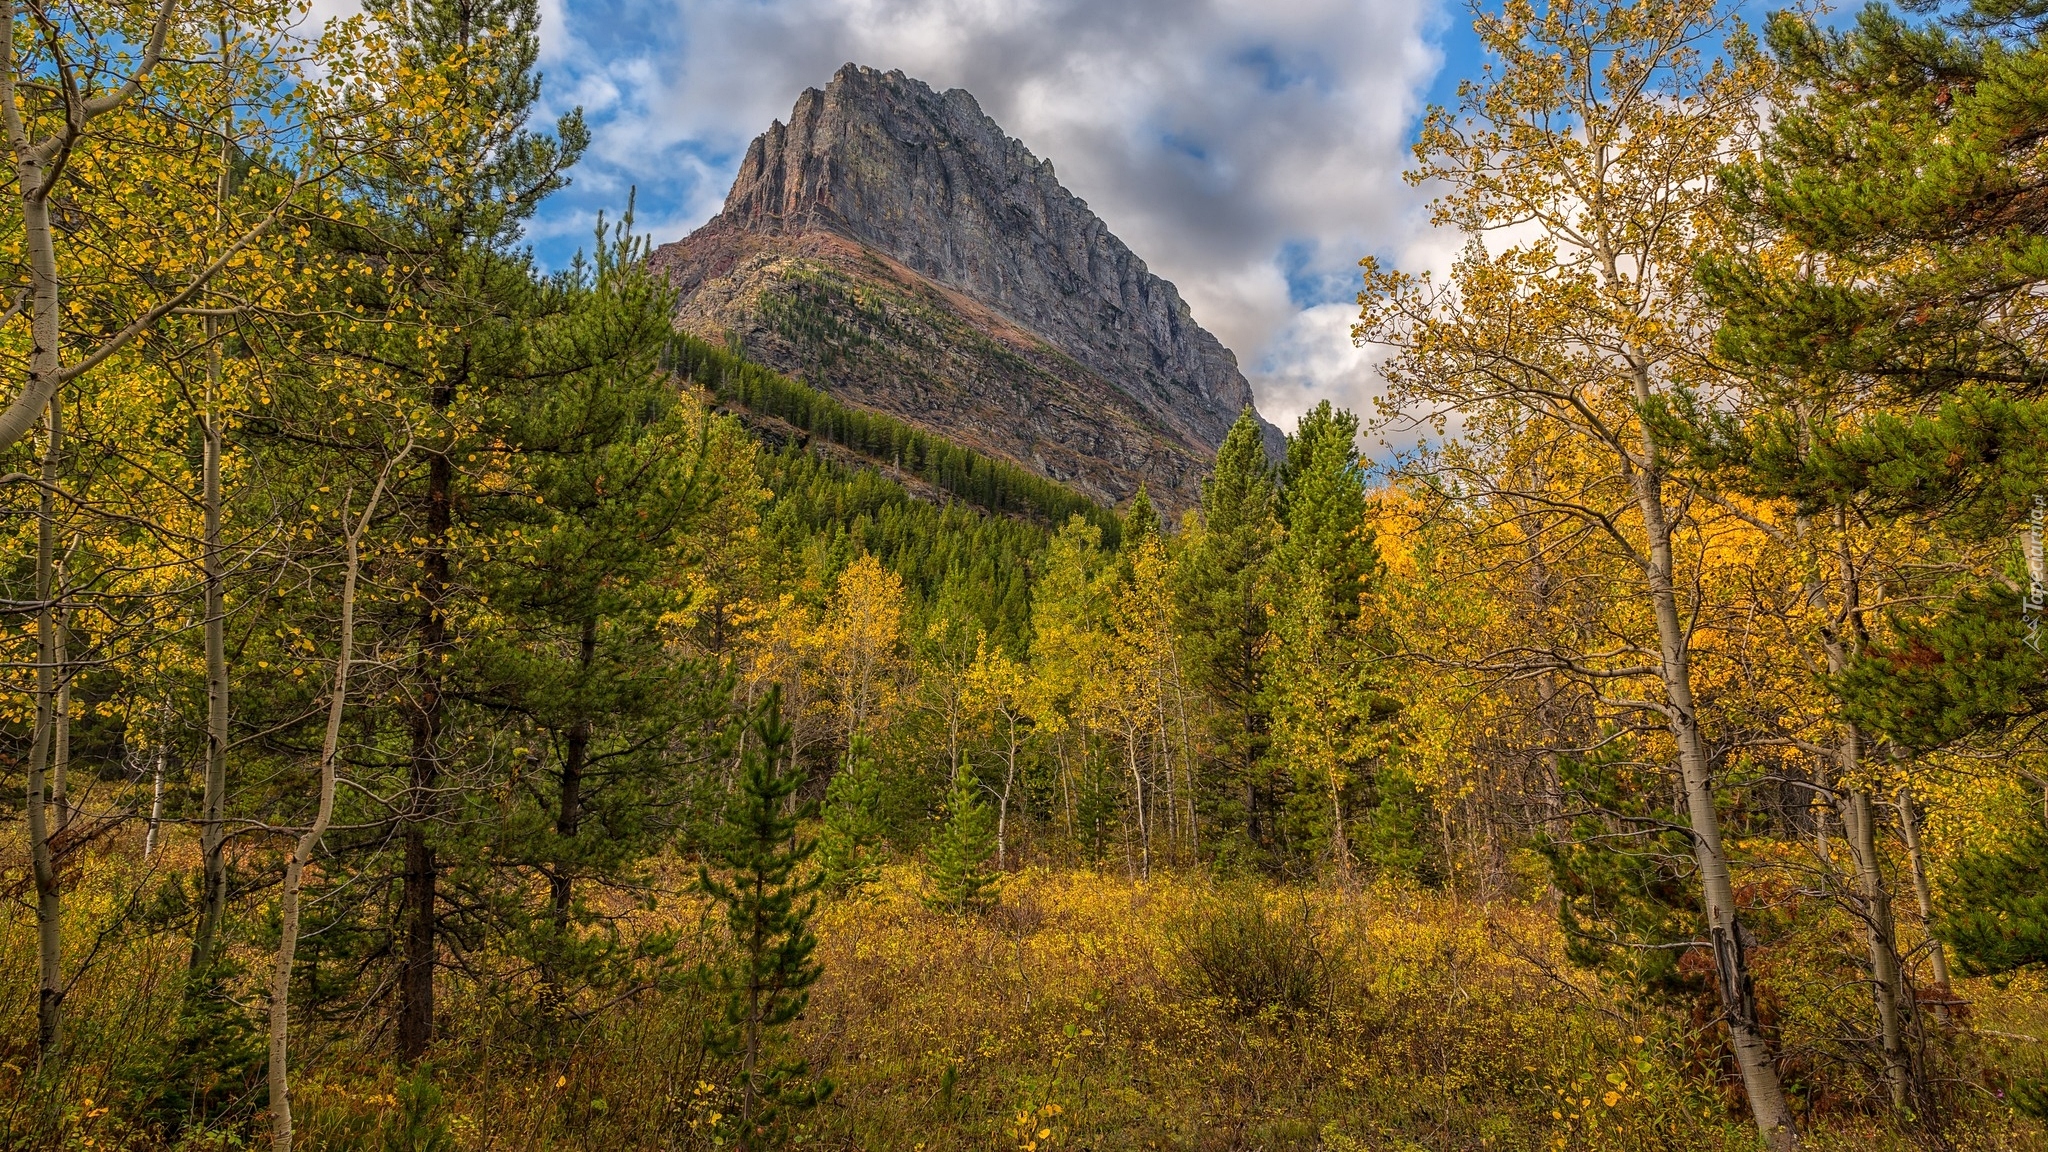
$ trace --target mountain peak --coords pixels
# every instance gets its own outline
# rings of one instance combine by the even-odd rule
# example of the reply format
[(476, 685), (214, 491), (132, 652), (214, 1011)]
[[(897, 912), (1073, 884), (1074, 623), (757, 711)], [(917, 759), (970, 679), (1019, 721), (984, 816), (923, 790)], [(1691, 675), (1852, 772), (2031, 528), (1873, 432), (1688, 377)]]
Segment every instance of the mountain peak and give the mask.
[[(786, 123), (777, 120), (749, 146), (722, 212), (696, 233), (659, 254), (685, 295), (679, 321), (686, 327), (723, 327), (738, 334), (750, 353), (826, 389), (952, 435), (965, 430), (976, 444), (1113, 501), (1128, 498), (1142, 482), (1169, 508), (1189, 507), (1215, 448), (1253, 396), (1231, 353), (1196, 323), (1174, 286), (1158, 277), (1080, 200), (1059, 183), (1053, 165), (1010, 136), (962, 88), (939, 92), (913, 77), (848, 63), (826, 85), (800, 94)], [(823, 289), (790, 284), (823, 266), (856, 287), (886, 282), (897, 293), (922, 281), (937, 294), (925, 304), (950, 312), (983, 337), (1037, 365), (1035, 371), (1005, 372), (1001, 356), (925, 330), (921, 352), (880, 330), (920, 309), (858, 316), (833, 303), (831, 321), (861, 339), (834, 349), (800, 347), (807, 338), (789, 328), (790, 309), (777, 303)], [(729, 279), (750, 252), (784, 258), (774, 277), (736, 294)], [(881, 377), (908, 368), (921, 380), (906, 393)], [(858, 314), (860, 292), (846, 296)]]

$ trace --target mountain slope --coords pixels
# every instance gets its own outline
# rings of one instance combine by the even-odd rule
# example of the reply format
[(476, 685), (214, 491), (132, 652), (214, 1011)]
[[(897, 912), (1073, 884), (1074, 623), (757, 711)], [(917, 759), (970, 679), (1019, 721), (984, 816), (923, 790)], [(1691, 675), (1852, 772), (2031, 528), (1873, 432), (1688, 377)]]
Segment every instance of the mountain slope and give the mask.
[(1216, 445), (1253, 397), (1231, 353), (1197, 324), (1172, 285), (1158, 278), (1020, 143), (1006, 136), (963, 90), (941, 94), (906, 76), (847, 65), (824, 90), (805, 91), (786, 126), (778, 122), (753, 142), (722, 212), (692, 235), (654, 254), (682, 291), (678, 327), (716, 341), (736, 339), (747, 356), (827, 390), (841, 400), (888, 413), (1111, 502), (1127, 499), (1142, 482), (1169, 511), (1192, 506)]

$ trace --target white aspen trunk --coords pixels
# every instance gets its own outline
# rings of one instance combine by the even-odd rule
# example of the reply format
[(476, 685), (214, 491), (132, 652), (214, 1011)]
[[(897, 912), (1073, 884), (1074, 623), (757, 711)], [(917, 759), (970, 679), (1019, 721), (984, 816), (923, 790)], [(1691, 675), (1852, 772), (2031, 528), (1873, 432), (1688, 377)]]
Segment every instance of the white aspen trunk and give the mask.
[(1188, 719), (1186, 683), (1177, 656), (1173, 665), (1173, 681), (1176, 719), (1179, 728), (1182, 770), (1185, 775), (1186, 818), (1191, 862), (1198, 862), (1200, 853), (1197, 808), (1198, 791), (1196, 762), (1192, 747), (1191, 727)]
[[(25, 436), (56, 398), (61, 379), (61, 323), (54, 233), (48, 211), (49, 172), (46, 149), (30, 142), (19, 111), (15, 77), (16, 67), (12, 36), (0, 49), (0, 114), (5, 116), (10, 145), (14, 154), (22, 218), (22, 242), (28, 256), (30, 288), (27, 308), (30, 320), (32, 343), (26, 386), (0, 417), (0, 448), (9, 447)], [(0, 4), (7, 28), (13, 29), (17, 9), (12, 0)]]
[[(73, 814), (68, 785), (70, 762), (70, 712), (71, 678), (68, 660), (69, 608), (60, 606), (57, 611), (54, 663), (57, 671), (57, 692), (55, 700), (51, 799), (56, 819), (56, 832), (60, 836), (70, 828)], [(62, 601), (67, 595), (65, 566), (59, 562), (54, 570), (55, 597)]]
[(293, 1126), (290, 1101), (288, 1043), (290, 978), (300, 926), (300, 895), (303, 873), (330, 823), (334, 807), (339, 736), (346, 702), (353, 644), (354, 612), (360, 564), (360, 539), (373, 517), (392, 467), (387, 465), (372, 491), (360, 520), (352, 527), (346, 520), (346, 500), (343, 509), (346, 557), (341, 595), (338, 648), (319, 767), (319, 790), (315, 819), (296, 843), (286, 863), (279, 904), (280, 935), (270, 979), (268, 1013), (268, 1069), (273, 1152), (292, 1152)]
[(165, 746), (160, 740), (154, 762), (152, 797), (149, 821), (147, 825), (143, 857), (145, 861), (149, 860), (153, 853), (162, 817), (164, 776), (166, 755)]
[(1341, 794), (1342, 782), (1333, 749), (1326, 776), (1332, 808), (1332, 825), (1331, 848), (1333, 861), (1336, 865), (1340, 882), (1347, 892), (1353, 888), (1354, 877)]
[(1016, 767), (1016, 722), (1012, 718), (1009, 722), (1009, 737), (1005, 759), (1006, 769), (1004, 784), (999, 797), (998, 842), (998, 871), (1007, 871), (1007, 819)]
[[(1920, 917), (1927, 936), (1935, 984), (1945, 1001), (1954, 997), (1944, 945), (1932, 932), (1934, 914), (1928, 880), (1919, 835), (1917, 814), (1909, 786), (1901, 786), (1896, 801), (1900, 817), (1902, 835), (1908, 850), (1908, 856)], [(1944, 1002), (1937, 1010), (1945, 1017), (1949, 1008)]]
[(226, 759), (228, 750), (229, 684), (225, 650), (224, 559), (221, 537), (221, 499), (220, 474), (223, 439), (219, 409), (220, 355), (215, 320), (206, 320), (209, 344), (207, 386), (201, 418), (203, 534), (201, 564), (203, 577), (205, 674), (208, 704), (202, 799), (202, 882), (198, 923), (190, 966), (196, 975), (210, 969), (217, 955), (227, 895), (225, 848)]
[(60, 401), (53, 395), (47, 406), (47, 437), (41, 467), (36, 568), (38, 606), (37, 627), (36, 716), (28, 767), (26, 811), (33, 880), (37, 898), (38, 978), (38, 1063), (52, 1063), (61, 1058), (62, 932), (60, 882), (50, 840), (47, 776), (55, 725), (59, 649), (53, 586), (56, 525), (55, 489), (61, 474), (62, 422)]
[(1126, 734), (1127, 766), (1133, 782), (1141, 861), (1141, 876), (1149, 881), (1151, 858), (1151, 831), (1146, 818), (1147, 796), (1140, 770), (1137, 748), (1137, 735), (1135, 725), (1127, 721)]
[(1881, 1050), (1893, 1107), (1904, 1110), (1909, 1101), (1910, 1069), (1903, 1041), (1902, 1016), (1906, 1008), (1894, 942), (1890, 899), (1883, 880), (1874, 831), (1875, 822), (1869, 791), (1860, 788), (1851, 790), (1843, 800), (1843, 822), (1858, 876), (1865, 923), (1874, 1004), (1879, 1024)]
[(1068, 839), (1073, 842), (1076, 838), (1075, 819), (1075, 810), (1071, 784), (1071, 773), (1066, 748), (1066, 734), (1062, 732), (1055, 746), (1058, 759), (1063, 812)]
[[(1791, 1152), (1801, 1146), (1799, 1134), (1758, 1018), (1753, 982), (1746, 956), (1748, 930), (1741, 923), (1715, 803), (1711, 763), (1699, 729), (1690, 673), (1689, 635), (1680, 616), (1674, 582), (1671, 531), (1662, 500), (1660, 473), (1653, 467), (1657, 450), (1645, 429), (1642, 466), (1629, 468), (1648, 544), (1646, 583), (1659, 637), (1661, 674), (1668, 705), (1666, 716), (1676, 747), (1695, 860), (1702, 887), (1705, 919), (1714, 953), (1722, 1008), (1754, 1121), (1772, 1152)], [(1649, 402), (1647, 369), (1637, 368), (1638, 403)]]
[[(1342, 790), (1345, 784), (1338, 750), (1327, 731), (1316, 734), (1327, 757), (1324, 770), (1332, 814), (1331, 849), (1339, 880), (1346, 892), (1354, 890), (1354, 872), (1342, 800)], [(1341, 674), (1330, 665), (1334, 662), (1334, 646), (1330, 636), (1330, 623), (1320, 606), (1316, 611), (1311, 657), (1316, 662), (1315, 675), (1318, 690), (1326, 694), (1319, 703), (1329, 717), (1337, 716), (1336, 685)], [(1314, 599), (1323, 599), (1319, 586)], [(1308, 723), (1315, 723), (1317, 718), (1308, 718)]]

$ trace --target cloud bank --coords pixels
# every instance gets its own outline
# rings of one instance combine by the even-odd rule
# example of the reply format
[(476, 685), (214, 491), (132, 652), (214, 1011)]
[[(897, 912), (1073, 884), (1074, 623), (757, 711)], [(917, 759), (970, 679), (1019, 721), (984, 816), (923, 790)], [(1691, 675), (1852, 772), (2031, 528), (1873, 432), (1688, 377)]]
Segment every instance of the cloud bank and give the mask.
[(1433, 0), (543, 0), (543, 65), (551, 107), (583, 106), (595, 139), (570, 191), (546, 208), (530, 234), (543, 261), (559, 263), (588, 240), (596, 212), (620, 207), (637, 187), (640, 227), (658, 241), (676, 239), (717, 211), (748, 141), (847, 61), (905, 72), (938, 88), (965, 87), (1006, 130), (1054, 164), (1063, 182), (1191, 303), (1196, 319), (1237, 352), (1266, 416), (1283, 426), (1325, 396), (1368, 415), (1377, 380), (1367, 354), (1349, 344), (1357, 258), (1371, 252), (1401, 259), (1423, 241), (1418, 194), (1400, 180), (1423, 97), (1443, 62), (1434, 40), (1443, 20)]

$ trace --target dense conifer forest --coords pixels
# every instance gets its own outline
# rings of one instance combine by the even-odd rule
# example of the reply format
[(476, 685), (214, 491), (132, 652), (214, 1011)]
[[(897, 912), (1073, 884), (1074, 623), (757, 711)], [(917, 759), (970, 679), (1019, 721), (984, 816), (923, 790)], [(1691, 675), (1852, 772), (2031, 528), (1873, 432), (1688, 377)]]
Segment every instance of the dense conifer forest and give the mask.
[[(1315, 406), (1272, 460), (1249, 410), (1220, 445), (1198, 509), (1167, 523), (1143, 492), (1119, 509), (673, 332), (676, 301), (626, 203), (566, 270), (539, 269), (521, 231), (590, 143), (579, 113), (540, 124), (536, 0), (382, 0), (310, 34), (287, 5), (9, 3), (0, 114), (16, 163), (1, 206), (0, 393), (0, 779), (0, 1147), (30, 1149), (1327, 1149), (2024, 1149), (2048, 1146), (2048, 668), (2041, 654), (2048, 418), (2042, 320), (2048, 15), (2030, 0), (1877, 7), (1832, 25), (1796, 9), (1751, 30), (1711, 0), (1518, 0), (1472, 13), (1493, 65), (1424, 119), (1413, 172), (1464, 249), (1434, 275), (1365, 260), (1355, 339), (1381, 352), (1382, 410)], [(1359, 446), (1420, 424), (1431, 446), (1376, 463)]]

